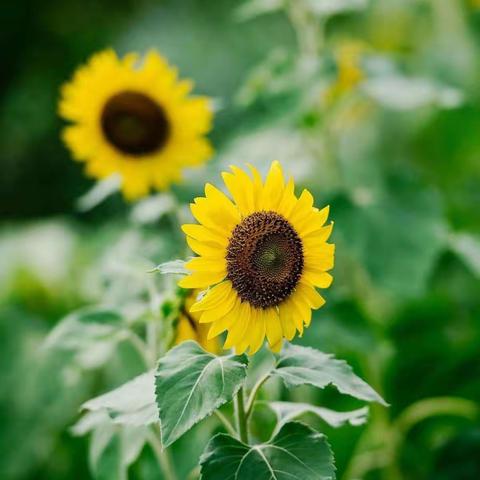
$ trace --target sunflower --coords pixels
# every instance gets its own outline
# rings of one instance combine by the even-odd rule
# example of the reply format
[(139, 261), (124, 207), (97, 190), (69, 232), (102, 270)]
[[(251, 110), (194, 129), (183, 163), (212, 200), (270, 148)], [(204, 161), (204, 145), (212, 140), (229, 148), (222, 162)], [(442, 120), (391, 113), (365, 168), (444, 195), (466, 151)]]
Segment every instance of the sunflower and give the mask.
[(199, 313), (190, 313), (190, 308), (195, 302), (199, 292), (193, 291), (186, 299), (180, 314), (176, 327), (176, 334), (174, 344), (176, 345), (188, 340), (193, 340), (195, 341), (206, 350), (215, 354), (219, 352), (219, 344), (217, 339), (208, 339), (208, 325), (199, 323)]
[(211, 128), (212, 114), (207, 97), (191, 97), (192, 81), (177, 79), (177, 72), (156, 52), (150, 51), (141, 63), (137, 54), (131, 53), (120, 59), (112, 49), (96, 54), (83, 66), (78, 69), (72, 80), (62, 87), (59, 108), (60, 115), (73, 123), (63, 130), (63, 139), (71, 151), (75, 159), (86, 162), (86, 171), (89, 176), (102, 179), (116, 173), (121, 177), (124, 196), (129, 199), (134, 199), (147, 195), (151, 187), (161, 190), (165, 189), (173, 182), (179, 181), (183, 167), (199, 165), (207, 160), (212, 154), (212, 148), (205, 136)]
[(241, 169), (231, 166), (232, 172), (224, 172), (222, 176), (233, 201), (211, 184), (205, 185), (205, 197), (196, 198), (190, 209), (199, 224), (182, 225), (190, 248), (199, 255), (185, 265), (191, 273), (180, 281), (179, 285), (184, 288), (206, 289), (204, 296), (192, 305), (190, 312), (200, 313), (200, 323), (210, 324), (207, 338), (213, 338), (227, 330), (228, 334), (223, 349), (235, 348), (236, 352), (253, 354), (260, 349), (266, 337), (272, 351), (279, 351), (283, 337), (291, 341), (298, 331), (300, 336), (311, 321), (311, 310), (321, 307), (325, 301), (315, 288), (329, 288), (333, 278), (327, 271), (334, 267), (334, 245), (327, 243), (334, 224), (325, 225), (330, 208), (317, 209), (313, 205), (313, 196), (305, 189), (297, 199), (293, 179), (285, 182), (280, 163), (273, 162), (264, 184), (257, 169), (251, 167), (252, 177)]

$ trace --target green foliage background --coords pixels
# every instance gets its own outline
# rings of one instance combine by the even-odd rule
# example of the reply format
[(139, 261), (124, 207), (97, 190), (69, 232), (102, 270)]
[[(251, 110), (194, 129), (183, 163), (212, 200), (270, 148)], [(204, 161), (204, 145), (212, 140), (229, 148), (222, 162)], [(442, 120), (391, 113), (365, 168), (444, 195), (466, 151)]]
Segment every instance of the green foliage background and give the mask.
[[(231, 163), (251, 162), (263, 169), (275, 158), (314, 194), (318, 205), (330, 203), (337, 249), (334, 286), (326, 293), (327, 305), (318, 312), (300, 342), (344, 358), (392, 405), (388, 408), (373, 406), (367, 426), (335, 429), (311, 421), (330, 438), (341, 479), (475, 479), (480, 477), (480, 214), (480, 64), (480, 4), (474, 0), (380, 0), (349, 2), (359, 7), (326, 17), (321, 0), (290, 2), (259, 0), (239, 9), (239, 1), (90, 1), (28, 0), (3, 6), (0, 138), (0, 452), (1, 479), (91, 479), (87, 438), (72, 436), (68, 428), (76, 422), (82, 402), (117, 386), (144, 370), (140, 357), (127, 342), (104, 345), (78, 359), (67, 351), (45, 352), (44, 338), (59, 319), (77, 307), (99, 303), (131, 307), (145, 299), (144, 273), (154, 264), (184, 256), (185, 245), (171, 215), (164, 215), (151, 221), (115, 195), (85, 214), (75, 209), (75, 201), (92, 185), (59, 141), (61, 122), (55, 113), (59, 85), (93, 52), (112, 45), (121, 53), (155, 47), (196, 83), (196, 91), (214, 97), (219, 108), (211, 136), (218, 153), (208, 166), (173, 190), (181, 205), (200, 193), (205, 180), (219, 184), (219, 172)], [(359, 61), (365, 78), (327, 103), (321, 100), (338, 79), (337, 53), (342, 43), (353, 40), (365, 46)], [(184, 476), (194, 466), (210, 433), (218, 427), (212, 422), (199, 426), (173, 446), (173, 456)], [(309, 401), (340, 410), (357, 408), (361, 405), (328, 389), (321, 393), (302, 387), (289, 393), (279, 384), (269, 388), (283, 400)], [(151, 450), (145, 448), (128, 473), (135, 479), (161, 478)], [(272, 419), (263, 416), (258, 437), (267, 438)], [(101, 466), (97, 478), (115, 478), (108, 462)], [(313, 52), (309, 50), (309, 33), (319, 34)]]

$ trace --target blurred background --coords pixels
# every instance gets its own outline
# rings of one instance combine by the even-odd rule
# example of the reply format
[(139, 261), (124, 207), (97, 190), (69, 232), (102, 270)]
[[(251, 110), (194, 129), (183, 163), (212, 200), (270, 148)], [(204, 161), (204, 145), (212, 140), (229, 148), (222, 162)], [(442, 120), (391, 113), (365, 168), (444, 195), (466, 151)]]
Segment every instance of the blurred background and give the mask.
[[(45, 340), (50, 330), (70, 311), (86, 305), (128, 304), (131, 309), (144, 301), (145, 273), (149, 266), (184, 255), (185, 245), (171, 212), (201, 192), (205, 180), (220, 184), (219, 172), (232, 164), (251, 162), (264, 171), (272, 159), (279, 159), (301, 186), (312, 190), (318, 206), (330, 204), (335, 227), (333, 239), (337, 246), (333, 286), (300, 343), (317, 347), (345, 359), (390, 402), (390, 408), (372, 406), (367, 425), (334, 430), (318, 423), (317, 427), (328, 435), (336, 456), (339, 479), (471, 480), (480, 478), (480, 92), (480, 0), (237, 0), (121, 1), (26, 0), (2, 5), (2, 69), (0, 99), (0, 477), (6, 480), (120, 478), (115, 469), (118, 460), (111, 441), (79, 435), (81, 428), (72, 429), (84, 401), (121, 384), (144, 370), (136, 352), (119, 337), (81, 332), (72, 348), (45, 349)], [(153, 196), (136, 204), (126, 204), (118, 193), (89, 202), (91, 208), (78, 209), (78, 199), (94, 186), (60, 141), (61, 122), (56, 112), (60, 85), (93, 53), (112, 45), (120, 54), (157, 48), (183, 75), (195, 80), (195, 92), (212, 96), (217, 110), (211, 138), (217, 152), (207, 166), (192, 174), (170, 194)], [(209, 434), (218, 426), (206, 422), (173, 447), (173, 456), (186, 473), (194, 466)], [(274, 385), (275, 395), (324, 405), (341, 410), (362, 406), (331, 391), (295, 390), (289, 393)], [(161, 478), (150, 449), (140, 447), (130, 455), (129, 479)]]

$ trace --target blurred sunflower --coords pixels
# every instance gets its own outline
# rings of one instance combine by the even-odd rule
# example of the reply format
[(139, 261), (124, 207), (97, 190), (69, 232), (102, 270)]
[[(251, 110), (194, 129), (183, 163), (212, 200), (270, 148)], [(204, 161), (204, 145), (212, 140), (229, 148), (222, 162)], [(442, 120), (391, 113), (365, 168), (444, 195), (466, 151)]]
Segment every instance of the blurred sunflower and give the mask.
[(174, 343), (176, 345), (188, 340), (194, 340), (203, 348), (208, 351), (215, 354), (219, 352), (219, 344), (217, 339), (211, 339), (207, 338), (209, 329), (208, 325), (199, 322), (199, 313), (190, 313), (190, 309), (196, 300), (197, 296), (200, 292), (196, 291), (188, 295), (185, 302), (178, 320), (175, 340)]
[(65, 128), (62, 137), (76, 159), (85, 162), (87, 174), (100, 180), (115, 173), (121, 176), (124, 196), (129, 199), (134, 199), (147, 195), (151, 187), (161, 190), (166, 188), (173, 182), (179, 181), (183, 167), (198, 165), (206, 161), (212, 155), (212, 148), (205, 135), (211, 129), (212, 115), (207, 97), (191, 97), (192, 82), (188, 80), (178, 80), (176, 71), (156, 52), (150, 51), (140, 64), (138, 55), (131, 53), (120, 59), (112, 49), (94, 55), (86, 64), (77, 70), (72, 80), (62, 87), (59, 108), (60, 115), (74, 124)]
[(334, 224), (325, 225), (329, 210), (328, 206), (320, 210), (313, 206), (313, 196), (305, 189), (299, 197), (295, 196), (293, 179), (285, 183), (280, 163), (273, 162), (264, 184), (257, 169), (251, 167), (253, 178), (244, 171), (232, 166), (232, 173), (226, 171), (222, 175), (233, 201), (211, 184), (205, 185), (205, 197), (197, 198), (191, 206), (192, 213), (200, 224), (183, 225), (189, 247), (200, 256), (189, 261), (186, 266), (192, 273), (179, 282), (180, 287), (208, 289), (203, 297), (189, 308), (191, 312), (200, 313), (200, 323), (210, 324), (207, 338), (211, 339), (228, 330), (224, 349), (235, 347), (237, 353), (245, 352), (248, 347), (250, 356), (260, 349), (266, 337), (272, 350), (279, 351), (283, 337), (290, 341), (297, 332), (302, 336), (304, 327), (311, 323), (311, 310), (321, 307), (325, 301), (315, 288), (329, 288), (333, 278), (328, 272), (334, 265), (334, 245), (327, 243)]
[(341, 43), (334, 53), (337, 70), (337, 75), (335, 81), (327, 90), (325, 94), (327, 102), (331, 102), (346, 93), (352, 90), (365, 79), (365, 74), (361, 65), (361, 58), (366, 49), (366, 45), (359, 41), (352, 40)]

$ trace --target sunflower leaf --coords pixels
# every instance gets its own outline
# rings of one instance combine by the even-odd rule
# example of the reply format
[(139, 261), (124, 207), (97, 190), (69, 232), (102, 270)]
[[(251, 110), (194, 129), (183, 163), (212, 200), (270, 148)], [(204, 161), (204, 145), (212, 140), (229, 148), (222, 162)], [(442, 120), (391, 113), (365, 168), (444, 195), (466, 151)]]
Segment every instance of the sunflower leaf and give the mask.
[(82, 408), (91, 412), (106, 412), (115, 424), (135, 426), (149, 425), (158, 422), (158, 413), (155, 398), (155, 386), (154, 370), (141, 374), (117, 388), (104, 394), (89, 400), (82, 405)]
[(175, 441), (197, 423), (212, 413), (222, 405), (231, 400), (243, 383), (246, 377), (248, 360), (246, 356), (217, 356), (205, 351), (196, 343), (192, 341), (187, 341), (172, 349), (163, 357), (159, 360), (156, 372), (156, 397), (161, 427), (163, 447), (167, 447)]
[(261, 401), (257, 405), (264, 405), (274, 412), (277, 419), (277, 425), (274, 431), (278, 431), (284, 424), (308, 413), (314, 414), (330, 426), (336, 428), (340, 427), (348, 423), (353, 426), (358, 426), (366, 423), (369, 409), (365, 407), (351, 411), (342, 412), (320, 407), (305, 403), (299, 403), (283, 401), (275, 401), (271, 402)]
[(335, 469), (333, 455), (325, 436), (305, 425), (295, 422), (284, 424), (274, 437), (265, 443), (253, 446), (249, 446), (226, 434), (217, 434), (208, 444), (200, 460), (202, 480), (248, 479), (265, 480), (335, 480)]
[(336, 359), (332, 355), (324, 353), (312, 348), (293, 345), (287, 343), (281, 352), (275, 368), (272, 372), (272, 375), (280, 377), (288, 388), (307, 384), (320, 388), (324, 388), (332, 383), (340, 392), (361, 400), (374, 401), (383, 405), (389, 405), (369, 385), (357, 376), (345, 361)]
[(160, 264), (150, 271), (150, 273), (155, 273), (157, 272), (163, 274), (179, 274), (186, 275), (190, 273), (185, 267), (185, 261), (179, 259)]

